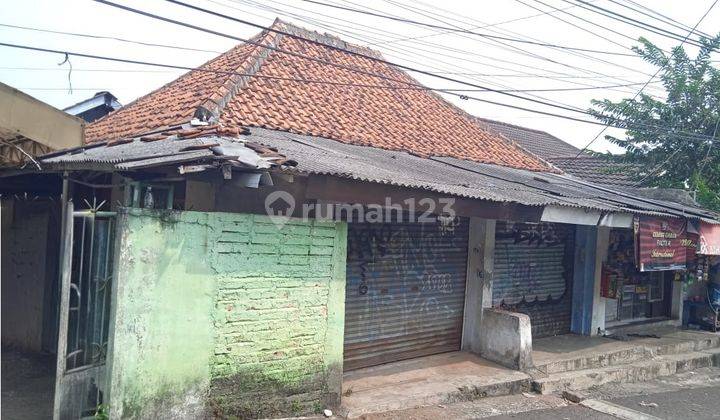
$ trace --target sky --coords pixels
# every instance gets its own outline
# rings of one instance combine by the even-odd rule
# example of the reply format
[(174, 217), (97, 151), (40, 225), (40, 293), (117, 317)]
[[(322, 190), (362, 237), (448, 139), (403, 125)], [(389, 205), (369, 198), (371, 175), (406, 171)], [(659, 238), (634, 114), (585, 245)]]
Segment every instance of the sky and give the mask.
[[(637, 57), (545, 47), (528, 43), (537, 42), (598, 51), (633, 54), (630, 49), (642, 35), (667, 51), (681, 42), (595, 13), (575, 0), (448, 0), (441, 2), (429, 0), (318, 0), (325, 5), (299, 0), (184, 0), (194, 5), (268, 27), (276, 17), (304, 27), (336, 35), (347, 41), (379, 50), (387, 60), (465, 82), (498, 90), (523, 90), (519, 92), (463, 92), (469, 96), (541, 111), (592, 120), (586, 115), (559, 107), (587, 110), (592, 99), (618, 99), (633, 97), (657, 69)], [(143, 16), (90, 0), (0, 0), (0, 42), (43, 48), (190, 67), (195, 67), (236, 45), (239, 41)], [(98, 91), (111, 91), (124, 105), (179, 77), (184, 71), (70, 56), (66, 61), (64, 54), (22, 50), (0, 46), (0, 81), (61, 109), (91, 96)], [(587, 0), (594, 4), (682, 36), (699, 21), (715, 0)], [(448, 100), (474, 115), (543, 130), (581, 148), (594, 139), (604, 127), (446, 95)], [(118, 3), (244, 39), (255, 35), (260, 29), (160, 0), (129, 1), (113, 0)], [(437, 89), (475, 89), (467, 85), (411, 72), (420, 83)], [(712, 35), (720, 30), (720, 3), (699, 24), (698, 30)], [(451, 29), (434, 28), (333, 8), (328, 4), (411, 20)], [(678, 28), (626, 8), (645, 6), (680, 23)], [(589, 149), (617, 153), (621, 150), (599, 136)], [(654, 77), (643, 92), (663, 97), (661, 86)], [(7, 25), (86, 35), (76, 36), (23, 29)], [(604, 133), (622, 136), (622, 131), (610, 128)], [(693, 46), (685, 46), (692, 58), (698, 50)], [(123, 40), (166, 45), (162, 47), (127, 42)], [(524, 40), (520, 42), (488, 37), (484, 35)], [(555, 105), (538, 104), (536, 100)]]

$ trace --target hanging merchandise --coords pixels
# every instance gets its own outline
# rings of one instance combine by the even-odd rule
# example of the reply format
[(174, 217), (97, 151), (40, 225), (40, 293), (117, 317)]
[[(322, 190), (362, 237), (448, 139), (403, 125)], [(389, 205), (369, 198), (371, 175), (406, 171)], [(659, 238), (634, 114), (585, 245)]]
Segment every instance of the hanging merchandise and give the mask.
[(607, 263), (603, 263), (601, 277), (601, 297), (612, 299), (617, 299), (618, 295), (617, 291), (619, 272), (615, 270), (607, 265)]
[(706, 255), (720, 255), (720, 225), (712, 224), (702, 221), (700, 225), (699, 233), (700, 237), (699, 242), (699, 253)]

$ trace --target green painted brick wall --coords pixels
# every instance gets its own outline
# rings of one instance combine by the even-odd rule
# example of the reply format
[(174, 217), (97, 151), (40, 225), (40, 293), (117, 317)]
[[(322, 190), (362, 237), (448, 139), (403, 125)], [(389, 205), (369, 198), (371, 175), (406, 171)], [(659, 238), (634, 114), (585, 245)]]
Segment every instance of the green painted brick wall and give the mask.
[(291, 220), (280, 228), (264, 215), (133, 210), (121, 212), (119, 227), (121, 233), (110, 358), (110, 407), (114, 416), (145, 418), (170, 412), (182, 416), (257, 417), (281, 414), (301, 414), (339, 405), (341, 385), (347, 228), (344, 223)]

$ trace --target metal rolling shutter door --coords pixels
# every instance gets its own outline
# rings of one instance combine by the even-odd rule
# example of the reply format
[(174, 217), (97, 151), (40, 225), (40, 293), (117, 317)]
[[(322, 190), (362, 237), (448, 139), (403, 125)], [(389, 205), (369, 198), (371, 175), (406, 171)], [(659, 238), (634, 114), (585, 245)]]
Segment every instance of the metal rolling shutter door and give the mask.
[[(538, 338), (569, 333), (571, 320), (572, 300), (571, 282), (574, 239), (574, 229), (572, 225), (558, 224), (529, 225), (498, 222), (496, 232), (493, 292), (493, 306), (503, 306), (515, 311), (528, 314), (531, 320), (533, 338)], [(544, 236), (544, 241), (551, 241), (561, 242), (555, 244), (539, 243), (538, 238)], [(530, 233), (518, 236), (518, 231)], [(531, 233), (540, 231), (540, 236)]]
[(466, 277), (468, 233), (467, 220), (461, 218), (452, 232), (444, 232), (437, 223), (349, 223), (344, 356), (345, 371), (420, 356), (459, 350), (461, 339)]

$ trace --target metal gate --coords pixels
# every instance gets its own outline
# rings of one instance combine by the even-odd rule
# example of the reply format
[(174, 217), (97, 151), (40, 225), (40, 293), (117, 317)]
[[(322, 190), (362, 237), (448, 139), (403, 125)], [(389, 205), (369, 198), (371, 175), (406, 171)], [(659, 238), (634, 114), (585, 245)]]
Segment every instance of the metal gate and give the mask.
[(450, 231), (436, 223), (349, 223), (348, 244), (344, 360), (345, 370), (348, 370), (437, 353), (460, 350), (467, 263), (468, 221), (461, 218)]
[(110, 311), (110, 289), (113, 272), (112, 264), (115, 230), (115, 213), (100, 211), (96, 208), (74, 211), (72, 202), (68, 202), (64, 216), (61, 273), (61, 297), (54, 412), (54, 419), (69, 420), (94, 417), (95, 412), (104, 401), (106, 360)]
[(493, 292), (493, 306), (506, 308), (518, 312), (528, 314), (531, 320), (533, 338), (570, 333), (572, 303), (572, 282), (574, 235), (573, 225), (544, 223), (536, 224), (498, 222), (496, 228)]

